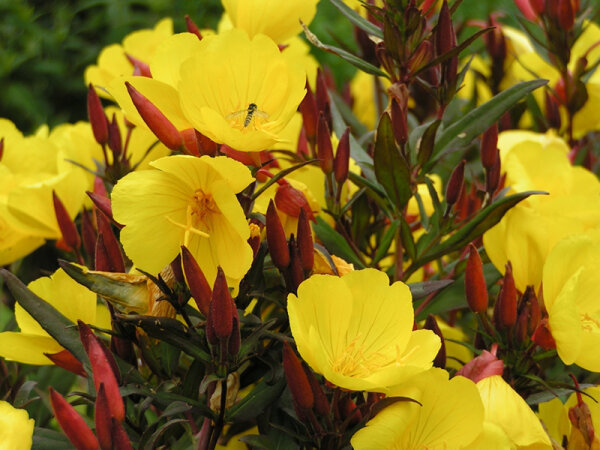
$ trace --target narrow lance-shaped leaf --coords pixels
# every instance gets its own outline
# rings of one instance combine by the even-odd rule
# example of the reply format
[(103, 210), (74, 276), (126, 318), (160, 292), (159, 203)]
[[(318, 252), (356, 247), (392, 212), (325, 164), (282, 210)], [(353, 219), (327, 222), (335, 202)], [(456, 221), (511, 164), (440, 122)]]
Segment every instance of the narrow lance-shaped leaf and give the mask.
[(361, 15), (349, 7), (341, 0), (330, 0), (331, 3), (345, 16), (355, 25), (367, 33), (378, 38), (383, 39), (383, 34), (381, 29), (361, 16)]
[(364, 268), (365, 266), (344, 238), (320, 217), (317, 217), (317, 223), (313, 225), (313, 229), (318, 237), (330, 252), (344, 259), (360, 268)]
[(391, 120), (388, 114), (383, 114), (379, 123), (375, 144), (374, 155), (375, 176), (384, 188), (397, 211), (401, 211), (412, 195), (410, 180), (410, 172), (407, 161), (402, 155), (396, 145)]
[(507, 111), (514, 105), (534, 90), (546, 84), (548, 80), (535, 80), (519, 83), (500, 93), (484, 104), (474, 109), (444, 130), (439, 137), (434, 148), (433, 157), (426, 166), (424, 170), (427, 171), (435, 164), (436, 158), (434, 158), (447, 148), (460, 148), (466, 146), (475, 138), (480, 135), (496, 122)]
[(89, 361), (79, 337), (76, 325), (57, 310), (51, 305), (28, 289), (16, 276), (5, 269), (0, 269), (0, 275), (4, 280), (11, 293), (17, 301), (41, 326), (41, 327), (61, 345), (72, 353), (84, 366), (89, 367)]

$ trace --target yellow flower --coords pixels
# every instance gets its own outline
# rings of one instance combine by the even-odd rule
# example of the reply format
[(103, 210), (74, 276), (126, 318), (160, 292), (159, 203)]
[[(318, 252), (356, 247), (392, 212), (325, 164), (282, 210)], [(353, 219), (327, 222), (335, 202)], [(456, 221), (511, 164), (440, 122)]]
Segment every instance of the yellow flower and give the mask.
[[(148, 64), (158, 46), (166, 39), (173, 34), (173, 24), (171, 18), (165, 18), (158, 22), (154, 28), (138, 30), (126, 36), (121, 44), (113, 44), (103, 49), (98, 57), (97, 64), (86, 67), (84, 76), (86, 85), (92, 84), (99, 87), (108, 88), (114, 79), (126, 75), (132, 75), (135, 67), (126, 55), (135, 58), (141, 62)], [(98, 94), (105, 97), (109, 97), (105, 89), (97, 89)]]
[(182, 111), (191, 124), (200, 132), (218, 143), (224, 143), (237, 150), (246, 151), (260, 151), (268, 148), (280, 140), (279, 136), (293, 116), (305, 94), (306, 73), (302, 67), (291, 64), (272, 40), (262, 34), (250, 39), (243, 30), (234, 29), (221, 35), (204, 38), (201, 50), (182, 64), (180, 73), (181, 79), (178, 88)]
[[(564, 405), (558, 397), (550, 401), (539, 404), (539, 411), (538, 415), (546, 427), (551, 438), (556, 442), (563, 444), (565, 437), (569, 444), (567, 448), (574, 449), (578, 448), (573, 442), (576, 438), (573, 433), (575, 431), (568, 416), (569, 409), (577, 404), (577, 393), (572, 393)], [(582, 394), (582, 399), (589, 409), (592, 421), (593, 429), (596, 431), (592, 447), (595, 450), (600, 447), (600, 439), (597, 430), (600, 430), (600, 402), (600, 387), (594, 386), (582, 390), (587, 394), (592, 396), (593, 400)]]
[(476, 385), (470, 380), (460, 376), (449, 379), (446, 371), (439, 369), (432, 369), (416, 378), (401, 389), (393, 391), (392, 396), (407, 396), (418, 401), (422, 406), (413, 402), (403, 401), (392, 404), (384, 409), (362, 429), (355, 433), (350, 442), (355, 450), (368, 449), (458, 449), (470, 444), (482, 431), (484, 409)]
[[(60, 269), (49, 277), (42, 277), (28, 284), (28, 288), (35, 294), (50, 304), (57, 310), (74, 323), (78, 320), (104, 328), (110, 328), (110, 318), (107, 308), (96, 303), (96, 294), (76, 282)], [(15, 318), (21, 332), (0, 332), (0, 356), (6, 359), (34, 365), (48, 365), (53, 364), (43, 353), (54, 354), (63, 351), (63, 347), (50, 336), (33, 317), (28, 314), (20, 305), (16, 303), (15, 310)]]
[(600, 275), (597, 270), (600, 265), (600, 230), (594, 230), (587, 233), (569, 236), (557, 243), (549, 254), (543, 270), (543, 284), (544, 302), (549, 318), (549, 326), (556, 343), (558, 354), (565, 364), (569, 365), (574, 363), (590, 371), (600, 372), (600, 358), (598, 358), (598, 349), (600, 345), (600, 305), (597, 300), (598, 285), (600, 287)]
[(377, 110), (376, 93), (382, 90), (380, 100), (383, 110), (387, 105), (388, 101), (386, 91), (390, 84), (389, 80), (381, 77), (377, 78), (372, 75), (359, 70), (350, 83), (350, 90), (353, 100), (353, 112), (359, 120), (371, 130), (375, 128), (379, 118), (377, 114)]
[(330, 382), (342, 388), (387, 393), (390, 389), (415, 375), (431, 368), (432, 362), (440, 347), (439, 338), (429, 330), (412, 330), (414, 319), (411, 294), (408, 286), (400, 282), (390, 285), (386, 273), (373, 269), (348, 272), (342, 277), (327, 275), (314, 275), (300, 285), (297, 296), (292, 294), (288, 295), (288, 311), (291, 330), (301, 356), (315, 371), (321, 374)]
[(29, 416), (26, 410), (14, 408), (11, 404), (5, 401), (0, 401), (0, 450), (29, 450), (32, 446), (32, 439), (35, 422)]
[(482, 379), (477, 384), (485, 410), (484, 432), (467, 448), (474, 450), (488, 448), (496, 449), (516, 448), (539, 449), (552, 449), (550, 440), (537, 417), (522, 397), (509, 386), (499, 374)]
[[(507, 261), (511, 261), (517, 289), (523, 292), (528, 285), (538, 288), (541, 282), (544, 262), (551, 249), (559, 240), (568, 235), (596, 227), (600, 225), (600, 183), (595, 175), (583, 168), (572, 166), (567, 156), (568, 147), (560, 139), (539, 135), (533, 139), (530, 133), (517, 132), (507, 139), (508, 145), (513, 144), (508, 149), (501, 147), (502, 168), (506, 173), (506, 186), (511, 188), (509, 193), (537, 190), (548, 192), (550, 195), (535, 195), (520, 203), (509, 211), (499, 223), (483, 235), (483, 242), (487, 253), (496, 268), (502, 272)], [(500, 142), (502, 146), (503, 133)]]
[(196, 259), (210, 284), (215, 280), (218, 265), (224, 269), (230, 287), (237, 286), (251, 265), (253, 254), (250, 246), (247, 242), (250, 232), (244, 213), (235, 195), (253, 181), (250, 171), (242, 164), (226, 157), (213, 158), (180, 155), (161, 158), (149, 164), (153, 169), (130, 173), (119, 181), (112, 192), (112, 204), (115, 220), (125, 226), (120, 235), (125, 252), (137, 267), (151, 273), (158, 273), (178, 255), (181, 245), (185, 245)]
[(283, 2), (276, 0), (222, 0), (223, 7), (235, 27), (246, 31), (251, 38), (263, 33), (277, 43), (281, 43), (301, 32), (302, 30), (299, 20), (308, 25), (315, 16), (318, 0), (287, 0)]

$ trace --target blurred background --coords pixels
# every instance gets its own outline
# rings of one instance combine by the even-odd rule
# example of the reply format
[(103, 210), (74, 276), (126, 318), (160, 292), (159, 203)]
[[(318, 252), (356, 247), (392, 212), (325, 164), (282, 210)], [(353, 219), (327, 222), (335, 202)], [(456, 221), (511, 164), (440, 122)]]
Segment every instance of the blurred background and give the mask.
[[(87, 119), (86, 106), (86, 89), (83, 79), (84, 68), (95, 62), (100, 50), (107, 45), (120, 42), (126, 34), (137, 29), (153, 27), (156, 22), (167, 15), (173, 18), (176, 32), (185, 31), (184, 15), (189, 14), (200, 28), (215, 28), (222, 13), (221, 2), (216, 0), (89, 0), (48, 2), (43, 0), (0, 0), (0, 116), (12, 120), (23, 133), (30, 133), (43, 124), (53, 125)], [(353, 34), (349, 23), (328, 0), (321, 0), (316, 17), (310, 27), (322, 40), (353, 48)], [(492, 11), (503, 11), (509, 21), (518, 12), (512, 0), (463, 0), (456, 14), (458, 20), (485, 18)], [(332, 69), (339, 84), (351, 78), (355, 69), (335, 56), (314, 49), (315, 57)]]

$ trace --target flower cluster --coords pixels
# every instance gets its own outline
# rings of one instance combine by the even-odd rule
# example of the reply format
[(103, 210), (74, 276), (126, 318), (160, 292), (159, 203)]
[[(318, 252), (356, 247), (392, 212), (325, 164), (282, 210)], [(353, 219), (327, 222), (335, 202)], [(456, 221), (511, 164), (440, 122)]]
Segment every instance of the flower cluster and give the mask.
[[(66, 124), (25, 136), (7, 119), (0, 119), (0, 257), (4, 321), (0, 319), (0, 449), (69, 445), (79, 448), (216, 448), (222, 446), (383, 449), (599, 448), (600, 391), (598, 387), (600, 330), (600, 183), (598, 171), (600, 29), (593, 21), (599, 7), (574, 0), (514, 0), (524, 16), (521, 30), (506, 26), (500, 13), (481, 21), (470, 20), (472, 36), (453, 14), (459, 2), (423, 0), (330, 1), (353, 26), (358, 52), (323, 43), (311, 30), (319, 0), (222, 0), (223, 16), (216, 30), (201, 28), (188, 16), (185, 31), (175, 32), (170, 18), (102, 50), (96, 64), (86, 69), (88, 123)], [(308, 42), (357, 67), (356, 77), (339, 87), (330, 70), (317, 64)]]

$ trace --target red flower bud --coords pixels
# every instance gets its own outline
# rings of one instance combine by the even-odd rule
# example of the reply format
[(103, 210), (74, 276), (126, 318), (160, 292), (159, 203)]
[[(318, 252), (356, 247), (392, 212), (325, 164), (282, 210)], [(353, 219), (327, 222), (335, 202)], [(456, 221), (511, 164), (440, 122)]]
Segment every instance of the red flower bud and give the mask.
[(502, 375), (504, 366), (503, 361), (495, 356), (495, 351), (490, 352), (486, 350), (483, 350), (480, 356), (474, 358), (459, 370), (456, 375), (460, 375), (470, 379), (476, 383), (481, 380), (490, 376), (498, 375)]
[(330, 100), (328, 92), (328, 84), (331, 84), (332, 81), (331, 76), (331, 72), (324, 72), (320, 67), (317, 71), (316, 84), (315, 101), (316, 99), (317, 110), (319, 114), (323, 113), (326, 119), (329, 126), (331, 125)]
[(95, 406), (95, 420), (96, 432), (101, 450), (110, 450), (113, 448), (111, 431), (112, 425), (112, 418), (106, 393), (103, 382), (98, 389)]
[(450, 206), (456, 203), (463, 185), (464, 179), (464, 174), (465, 160), (462, 160), (458, 166), (454, 169), (451, 175), (446, 188), (446, 200), (448, 205)]
[(330, 174), (333, 170), (333, 151), (330, 132), (325, 115), (320, 111), (319, 116), (317, 135), (317, 152), (319, 161), (322, 171), (326, 174)]
[(357, 425), (362, 419), (362, 415), (355, 402), (349, 397), (345, 397), (342, 401), (340, 407), (340, 414), (344, 421), (348, 421), (351, 426)]
[(433, 362), (434, 367), (442, 368), (442, 369), (446, 367), (446, 354), (445, 341), (442, 333), (440, 329), (434, 316), (429, 314), (427, 318), (423, 328), (429, 330), (433, 331), (440, 339), (441, 345), (440, 349)]
[(297, 229), (297, 244), (302, 268), (305, 273), (308, 273), (312, 271), (314, 264), (314, 253), (313, 238), (309, 220), (308, 219), (305, 209), (301, 209), (300, 212)]
[(277, 209), (290, 216), (295, 217), (299, 217), (301, 210), (304, 210), (309, 220), (314, 220), (314, 216), (304, 193), (287, 183), (283, 183), (278, 186), (274, 199)]
[(81, 234), (84, 248), (87, 254), (94, 260), (95, 256), (95, 249), (97, 237), (97, 234), (91, 219), (89, 210), (84, 208), (81, 217)]
[(172, 150), (179, 150), (183, 145), (183, 138), (177, 129), (166, 117), (160, 110), (138, 91), (128, 82), (126, 82), (126, 87), (133, 102), (141, 117), (150, 129), (165, 146)]
[(319, 415), (324, 417), (329, 415), (330, 405), (325, 394), (321, 385), (318, 381), (315, 376), (309, 368), (303, 366), (305, 373), (311, 387), (314, 399), (314, 406), (315, 410)]
[(559, 0), (558, 5), (558, 21), (560, 25), (565, 31), (569, 31), (573, 28), (575, 21), (575, 15), (577, 11), (575, 10), (573, 5), (572, 0)]
[(221, 267), (218, 267), (218, 271), (213, 288), (212, 297), (210, 307), (210, 318), (215, 335), (219, 340), (225, 340), (229, 338), (233, 329), (233, 314), (235, 307), (228, 288), (225, 275)]
[(334, 175), (336, 182), (340, 185), (345, 182), (348, 177), (349, 170), (350, 154), (349, 128), (348, 126), (339, 141), (334, 161)]
[(109, 147), (112, 151), (116, 159), (122, 152), (122, 139), (120, 130), (119, 125), (116, 119), (116, 114), (113, 114), (112, 121), (110, 122), (108, 127), (109, 131), (109, 138), (108, 143)]
[(297, 148), (297, 154), (304, 159), (309, 159), (310, 155), (310, 151), (308, 146), (307, 133), (305, 127), (303, 126), (300, 131), (298, 139)]
[(550, 350), (556, 348), (556, 343), (552, 335), (549, 325), (548, 318), (543, 318), (540, 322), (538, 326), (532, 336), (532, 341), (534, 342), (544, 350)]
[(269, 250), (273, 263), (278, 269), (282, 270), (288, 267), (290, 263), (290, 256), (287, 241), (284, 230), (278, 215), (275, 205), (271, 199), (266, 214), (266, 233)]
[(151, 72), (148, 64), (126, 53), (125, 56), (134, 67), (133, 74), (137, 76), (141, 76), (149, 78), (152, 78)]
[(289, 277), (289, 281), (291, 282), (291, 286), (287, 286), (295, 293), (298, 287), (304, 280), (304, 273), (294, 237), (292, 234), (289, 242), (290, 264), (288, 269)]
[(543, 11), (535, 11), (531, 4), (530, 0), (514, 0), (515, 5), (518, 7), (521, 12), (528, 20), (533, 21), (537, 19), (539, 13)]
[(65, 243), (73, 250), (78, 250), (81, 245), (81, 240), (75, 224), (69, 215), (64, 205), (53, 189), (52, 193), (54, 209), (58, 225)]
[(481, 144), (480, 151), (482, 163), (483, 167), (489, 170), (495, 163), (498, 156), (497, 146), (498, 144), (498, 128), (497, 124), (495, 124), (483, 133)]
[[(436, 53), (438, 57), (452, 51), (456, 46), (456, 37), (453, 26), (450, 10), (446, 0), (444, 0), (441, 8), (435, 33), (435, 37)], [(442, 76), (445, 83), (450, 84), (455, 81), (458, 73), (458, 56), (456, 55), (442, 63)]]
[(234, 303), (233, 308), (233, 312), (232, 316), (233, 326), (232, 332), (228, 344), (228, 354), (233, 357), (235, 357), (238, 355), (241, 345), (241, 337), (239, 323), (239, 316)]
[[(119, 243), (115, 235), (107, 218), (101, 213), (96, 214), (96, 220), (98, 227), (98, 239), (102, 238), (102, 244), (104, 248), (100, 250), (109, 258), (103, 264), (104, 269), (100, 269), (97, 265), (97, 270), (103, 270), (113, 272), (125, 272), (125, 264)], [(98, 243), (96, 247), (96, 252), (98, 252)], [(98, 253), (96, 259), (98, 264)]]
[(85, 350), (89, 357), (92, 369), (95, 387), (98, 392), (101, 384), (103, 384), (106, 391), (111, 416), (120, 421), (124, 420), (125, 411), (122, 397), (120, 393), (117, 379), (118, 371), (115, 360), (110, 352), (99, 340), (93, 333), (89, 327), (81, 321), (78, 321), (79, 331)]
[(87, 377), (87, 374), (84, 369), (80, 361), (75, 358), (72, 353), (65, 349), (57, 353), (52, 354), (44, 353), (45, 356), (51, 360), (54, 364), (75, 374), (83, 377)]
[(419, 70), (431, 61), (433, 54), (433, 49), (430, 40), (423, 40), (419, 45), (410, 58), (408, 62), (408, 68), (410, 72), (416, 72)]
[(51, 405), (55, 416), (62, 430), (77, 450), (97, 450), (99, 445), (95, 436), (82, 417), (77, 412), (72, 405), (51, 387), (49, 388)]
[(494, 310), (494, 318), (496, 325), (500, 328), (507, 328), (511, 327), (516, 323), (517, 315), (517, 294), (512, 273), (512, 267), (509, 261), (506, 265), (504, 280), (497, 299)]
[(499, 155), (499, 151), (500, 150), (496, 149), (497, 156), (494, 163), (490, 169), (486, 170), (486, 190), (491, 196), (496, 191), (500, 183), (501, 175), (501, 161)]
[(488, 293), (486, 283), (483, 272), (482, 262), (476, 247), (472, 244), (469, 244), (469, 255), (467, 261), (465, 272), (465, 291), (467, 302), (471, 310), (476, 313), (482, 313), (486, 311), (488, 306)]
[(308, 141), (314, 144), (317, 132), (317, 127), (319, 114), (315, 97), (311, 88), (307, 80), (306, 87), (306, 94), (299, 106), (299, 109), (303, 118), (303, 128), (305, 131)]
[(201, 269), (193, 256), (185, 246), (181, 246), (182, 265), (186, 280), (191, 293), (199, 309), (206, 317), (209, 311), (212, 294), (212, 290)]
[(105, 113), (98, 95), (92, 84), (90, 83), (88, 88), (87, 103), (88, 116), (95, 140), (101, 145), (108, 143), (108, 120)]
[(312, 389), (301, 362), (298, 358), (288, 342), (283, 343), (283, 365), (286, 378), (293, 399), (300, 408), (307, 410), (312, 409), (314, 402), (314, 398)]
[(1, 138), (0, 139), (0, 161), (1, 161), (3, 156), (4, 150), (4, 137), (3, 137)]
[(112, 423), (111, 432), (113, 442), (113, 446), (114, 450), (133, 450), (131, 443), (127, 434), (120, 421), (113, 418), (111, 422)]
[(186, 14), (185, 16), (186, 28), (189, 33), (195, 34), (198, 38), (201, 41), (203, 37), (198, 27), (195, 23), (190, 17), (190, 16)]

